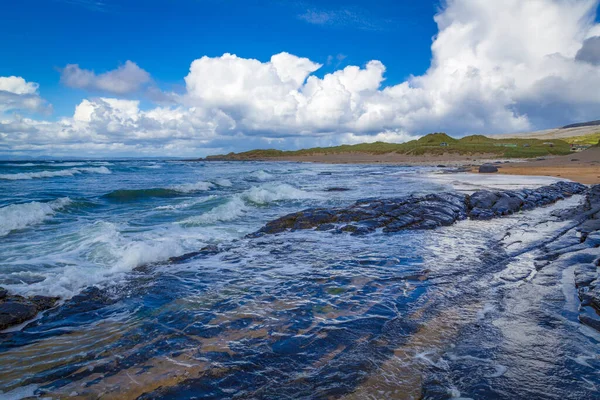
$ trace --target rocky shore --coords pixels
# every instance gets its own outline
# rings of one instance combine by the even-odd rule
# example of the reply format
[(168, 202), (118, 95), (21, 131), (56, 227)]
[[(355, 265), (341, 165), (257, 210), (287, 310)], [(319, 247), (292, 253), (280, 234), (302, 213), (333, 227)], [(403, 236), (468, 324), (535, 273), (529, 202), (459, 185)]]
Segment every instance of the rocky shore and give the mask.
[(586, 194), (586, 200), (581, 206), (560, 216), (563, 220), (573, 220), (571, 228), (558, 236), (555, 242), (542, 249), (544, 255), (534, 260), (537, 271), (557, 262), (562, 269), (573, 268), (573, 279), (581, 302), (579, 319), (583, 323), (600, 331), (600, 184), (590, 188), (577, 183), (561, 182), (533, 190), (528, 189), (516, 191), (478, 191), (470, 195), (451, 193), (432, 194), (422, 197), (409, 197), (394, 199), (360, 201), (346, 208), (325, 209), (321, 208), (306, 210), (282, 217), (269, 223), (250, 237), (259, 237), (269, 234), (275, 234), (290, 230), (314, 229), (336, 233), (350, 232), (354, 235), (364, 235), (381, 228), (385, 232), (420, 229), (434, 229), (441, 226), (447, 226), (463, 219), (486, 220), (547, 205), (577, 194)]
[(5, 289), (0, 287), (0, 331), (12, 326), (20, 324), (35, 317), (39, 312), (47, 310), (55, 306), (59, 298), (42, 296), (35, 296), (27, 298), (19, 295), (9, 295)]
[[(544, 249), (545, 255), (536, 260), (536, 268), (541, 269), (552, 263), (564, 263), (564, 268), (573, 267), (574, 279), (581, 302), (581, 322), (600, 330), (600, 277), (598, 273), (600, 262), (600, 184), (590, 188), (581, 184), (570, 182), (560, 182), (539, 188), (510, 191), (478, 191), (469, 195), (461, 193), (437, 193), (419, 197), (411, 196), (401, 198), (361, 200), (347, 207), (335, 208), (315, 208), (287, 215), (270, 222), (248, 238), (255, 238), (289, 231), (313, 229), (338, 234), (346, 232), (355, 235), (364, 235), (379, 230), (388, 233), (410, 230), (434, 229), (443, 226), (448, 226), (465, 219), (486, 220), (545, 206), (575, 195), (586, 195), (586, 201), (578, 208), (560, 217), (573, 222), (572, 228), (578, 235), (559, 235), (556, 241)], [(55, 307), (59, 299), (54, 297), (33, 296), (28, 298), (10, 294), (0, 287), (0, 331), (35, 318), (38, 313)], [(106, 304), (109, 299), (100, 288), (90, 287), (51, 312), (54, 314), (88, 312)], [(180, 263), (192, 258), (213, 255), (221, 251), (215, 247), (206, 247), (200, 251), (169, 259), (167, 263)], [(143, 272), (145, 268), (141, 267), (136, 271)]]
[(558, 183), (536, 189), (525, 189), (517, 191), (478, 191), (470, 195), (459, 193), (446, 193), (432, 194), (422, 197), (410, 196), (401, 198), (366, 200), (358, 202), (348, 207), (330, 209), (320, 208), (310, 209), (287, 215), (269, 223), (250, 237), (259, 237), (265, 234), (273, 234), (291, 230), (313, 229), (338, 232), (350, 232), (355, 235), (367, 234), (381, 228), (385, 232), (396, 232), (404, 230), (427, 229), (434, 229), (441, 226), (447, 226), (464, 219), (485, 220), (547, 205), (574, 195), (584, 193), (589, 189), (581, 184), (570, 182), (558, 182)]

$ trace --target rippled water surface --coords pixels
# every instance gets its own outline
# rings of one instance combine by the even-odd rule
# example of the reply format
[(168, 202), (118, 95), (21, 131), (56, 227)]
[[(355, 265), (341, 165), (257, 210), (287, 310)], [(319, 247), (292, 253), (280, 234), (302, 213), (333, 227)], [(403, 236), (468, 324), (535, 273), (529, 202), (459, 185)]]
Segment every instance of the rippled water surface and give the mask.
[[(8, 163), (0, 164), (0, 285), (16, 293), (60, 296), (65, 303), (31, 323), (0, 335), (0, 398), (20, 398), (32, 395), (53, 398), (271, 398), (374, 398), (597, 398), (599, 383), (598, 334), (578, 323), (574, 288), (566, 270), (552, 267), (537, 271), (533, 262), (541, 248), (557, 240), (578, 241), (568, 222), (557, 219), (555, 211), (578, 204), (578, 196), (549, 207), (493, 221), (466, 221), (439, 230), (356, 236), (312, 231), (292, 232), (255, 239), (244, 237), (278, 216), (313, 206), (341, 206), (360, 199), (456, 190), (473, 190), (483, 185), (534, 186), (551, 182), (550, 178), (490, 178), (475, 185), (469, 175), (443, 175), (433, 168), (265, 163), (214, 163), (139, 161)], [(100, 289), (95, 295), (76, 296), (93, 284)], [(204, 248), (204, 252), (192, 258), (171, 259)]]

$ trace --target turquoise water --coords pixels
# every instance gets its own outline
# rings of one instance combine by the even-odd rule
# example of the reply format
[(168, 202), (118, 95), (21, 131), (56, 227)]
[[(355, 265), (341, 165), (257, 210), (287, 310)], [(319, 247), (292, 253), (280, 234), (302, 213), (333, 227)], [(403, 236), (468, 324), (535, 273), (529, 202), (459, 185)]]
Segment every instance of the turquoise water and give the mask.
[[(269, 163), (219, 163), (140, 161), (105, 161), (101, 162), (5, 163), (0, 166), (0, 286), (24, 295), (59, 295), (65, 304), (44, 314), (38, 320), (0, 335), (0, 397), (17, 398), (31, 395), (54, 398), (360, 398), (597, 398), (599, 335), (579, 324), (573, 298), (575, 291), (565, 269), (553, 266), (537, 272), (533, 262), (539, 251), (569, 225), (552, 212), (574, 206), (582, 199), (578, 196), (549, 207), (493, 221), (466, 221), (434, 231), (356, 236), (312, 231), (292, 232), (256, 239), (244, 238), (274, 218), (309, 207), (346, 205), (360, 199), (478, 188), (487, 185), (507, 187), (542, 185), (552, 180), (490, 177), (485, 182), (467, 175), (444, 175), (436, 168)], [(92, 284), (101, 290), (91, 301), (76, 296)], [(188, 259), (171, 259), (209, 246), (209, 251)]]

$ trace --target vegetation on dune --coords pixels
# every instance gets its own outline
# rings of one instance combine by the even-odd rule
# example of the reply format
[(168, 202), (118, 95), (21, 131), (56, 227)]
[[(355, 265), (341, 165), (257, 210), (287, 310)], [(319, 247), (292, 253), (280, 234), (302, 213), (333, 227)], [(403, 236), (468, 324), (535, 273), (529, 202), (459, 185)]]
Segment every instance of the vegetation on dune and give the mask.
[[(515, 139), (494, 139), (479, 135), (468, 136), (460, 139), (455, 139), (443, 133), (432, 133), (419, 139), (400, 144), (380, 142), (351, 145), (344, 145), (332, 147), (321, 147), (292, 151), (284, 151), (272, 149), (256, 150), (240, 153), (231, 153), (223, 156), (209, 156), (206, 160), (259, 160), (272, 158), (350, 153), (362, 153), (378, 155), (394, 153), (419, 156), (426, 155), (460, 154), (462, 155), (487, 154), (491, 156), (510, 158), (532, 158), (549, 155), (565, 155), (571, 152), (570, 144), (563, 140)], [(598, 142), (599, 136), (594, 143)]]
[(570, 144), (589, 145), (597, 145), (600, 141), (600, 131), (595, 133), (587, 135), (574, 137), (566, 138), (563, 140)]

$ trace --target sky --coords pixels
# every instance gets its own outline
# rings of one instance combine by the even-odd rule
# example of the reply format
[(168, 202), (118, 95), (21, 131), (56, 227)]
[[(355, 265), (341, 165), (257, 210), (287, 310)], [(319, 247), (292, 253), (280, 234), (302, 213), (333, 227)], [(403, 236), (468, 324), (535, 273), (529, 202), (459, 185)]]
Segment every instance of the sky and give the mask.
[(600, 119), (600, 26), (597, 13), (600, 0), (453, 0), (287, 1), (265, 0), (21, 0), (0, 6), (0, 157), (49, 156), (97, 157), (150, 156), (194, 157), (260, 148), (290, 149), (376, 141), (403, 142), (433, 132), (446, 132), (455, 136), (520, 132), (547, 129), (577, 122)]

